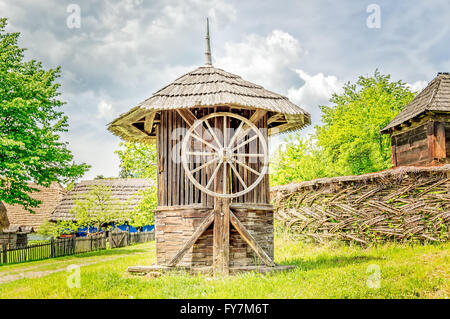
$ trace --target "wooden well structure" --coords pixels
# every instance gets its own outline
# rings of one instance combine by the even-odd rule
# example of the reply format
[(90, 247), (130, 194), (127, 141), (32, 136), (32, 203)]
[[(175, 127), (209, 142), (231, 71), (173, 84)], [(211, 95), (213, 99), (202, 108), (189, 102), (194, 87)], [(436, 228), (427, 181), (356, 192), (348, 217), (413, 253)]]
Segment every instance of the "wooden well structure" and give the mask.
[(265, 271), (282, 268), (273, 263), (273, 208), (270, 202), (268, 168), (268, 137), (283, 132), (297, 130), (311, 123), (309, 114), (283, 96), (244, 80), (238, 76), (212, 66), (209, 39), (209, 31), (207, 26), (206, 47), (206, 64), (182, 76), (109, 124), (109, 130), (128, 141), (156, 143), (158, 155), (158, 206), (155, 213), (156, 245), (157, 265), (145, 267), (131, 267), (129, 271), (146, 272), (179, 268), (227, 274), (231, 272), (255, 269)]

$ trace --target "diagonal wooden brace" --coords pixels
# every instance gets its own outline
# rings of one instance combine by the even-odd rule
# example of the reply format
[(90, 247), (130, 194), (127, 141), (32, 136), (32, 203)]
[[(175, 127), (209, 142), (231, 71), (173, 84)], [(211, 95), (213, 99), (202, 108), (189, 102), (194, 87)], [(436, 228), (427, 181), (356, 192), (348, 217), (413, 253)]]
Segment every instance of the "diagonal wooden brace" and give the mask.
[(235, 215), (234, 213), (230, 211), (230, 221), (233, 226), (239, 233), (242, 237), (249, 245), (255, 252), (258, 256), (267, 266), (273, 267), (276, 265), (275, 264), (272, 260), (257, 242)]
[(182, 248), (173, 258), (169, 263), (168, 266), (175, 266), (183, 257), (186, 253), (194, 244), (206, 230), (211, 224), (214, 220), (214, 213), (215, 212), (211, 211), (208, 216), (204, 219), (192, 235), (188, 241), (184, 244)]

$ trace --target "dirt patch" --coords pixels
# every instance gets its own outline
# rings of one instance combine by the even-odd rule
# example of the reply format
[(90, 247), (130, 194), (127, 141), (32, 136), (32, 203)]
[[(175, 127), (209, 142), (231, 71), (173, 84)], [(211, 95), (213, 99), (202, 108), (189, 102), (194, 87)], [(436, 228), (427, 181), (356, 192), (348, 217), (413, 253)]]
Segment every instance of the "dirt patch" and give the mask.
[[(16, 274), (8, 274), (4, 276), (0, 277), (0, 284), (1, 284), (26, 278), (38, 278), (50, 275), (51, 274), (66, 271), (67, 267), (63, 267), (65, 268), (60, 268), (56, 269), (40, 271), (27, 271), (22, 273)], [(128, 257), (133, 255), (146, 254), (145, 252), (139, 252), (141, 253), (136, 253), (128, 255), (124, 255), (115, 257), (111, 257), (89, 262), (81, 263), (76, 263), (81, 267), (90, 265), (95, 264), (107, 262), (118, 259)], [(34, 269), (40, 266), (29, 267), (20, 269), (19, 271), (28, 270)], [(57, 263), (63, 263), (62, 261)], [(66, 263), (68, 261), (63, 261)]]

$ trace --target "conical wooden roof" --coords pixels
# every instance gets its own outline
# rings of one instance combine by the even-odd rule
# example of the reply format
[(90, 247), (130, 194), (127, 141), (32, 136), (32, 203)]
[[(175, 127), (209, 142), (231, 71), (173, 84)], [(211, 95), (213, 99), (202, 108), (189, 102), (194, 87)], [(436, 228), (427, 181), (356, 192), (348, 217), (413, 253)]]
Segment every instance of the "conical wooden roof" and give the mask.
[(262, 109), (270, 112), (271, 116), (279, 114), (284, 121), (280, 121), (280, 128), (277, 133), (299, 129), (310, 124), (310, 114), (292, 102), (286, 97), (265, 89), (261, 86), (245, 80), (239, 76), (209, 65), (204, 65), (178, 78), (172, 83), (157, 91), (149, 98), (139, 104), (128, 112), (121, 115), (108, 125), (109, 130), (127, 140), (139, 141), (140, 137), (145, 138), (132, 124), (147, 114), (164, 110), (221, 106), (227, 106), (248, 109)]
[(389, 130), (426, 112), (450, 112), (450, 73), (438, 73), (438, 75), (429, 83), (427, 87), (420, 92), (387, 126), (380, 131), (388, 134)]

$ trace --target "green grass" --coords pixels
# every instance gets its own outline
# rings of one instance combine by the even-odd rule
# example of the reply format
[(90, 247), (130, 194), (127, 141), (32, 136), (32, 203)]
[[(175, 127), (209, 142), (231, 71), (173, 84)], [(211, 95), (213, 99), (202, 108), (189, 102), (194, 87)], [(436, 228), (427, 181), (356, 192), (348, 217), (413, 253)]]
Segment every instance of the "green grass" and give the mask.
[[(203, 275), (167, 274), (157, 278), (148, 278), (141, 276), (132, 276), (126, 273), (126, 267), (136, 265), (148, 265), (155, 262), (154, 242), (98, 252), (14, 265), (0, 266), (0, 298), (7, 298), (447, 298), (450, 294), (450, 259), (450, 243), (438, 245), (417, 246), (387, 244), (365, 249), (359, 247), (336, 243), (329, 243), (325, 245), (310, 244), (291, 240), (284, 234), (275, 239), (276, 263), (296, 265), (295, 270), (268, 275), (249, 273), (233, 276), (216, 278)], [(67, 277), (71, 274), (65, 270), (71, 264), (81, 265), (81, 288), (68, 288)], [(381, 277), (380, 288), (369, 288), (366, 283), (371, 274), (369, 265), (379, 266)], [(17, 278), (22, 275), (28, 277), (44, 275), (36, 278), (25, 278), (4, 283), (5, 278)]]

